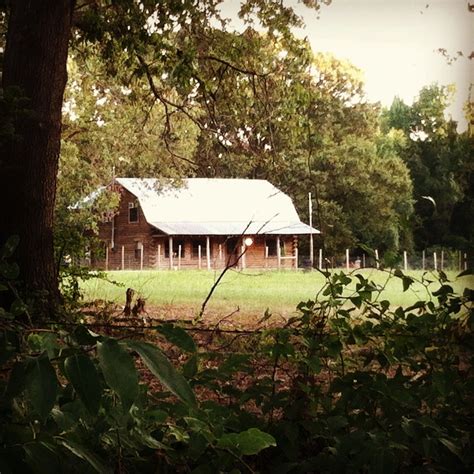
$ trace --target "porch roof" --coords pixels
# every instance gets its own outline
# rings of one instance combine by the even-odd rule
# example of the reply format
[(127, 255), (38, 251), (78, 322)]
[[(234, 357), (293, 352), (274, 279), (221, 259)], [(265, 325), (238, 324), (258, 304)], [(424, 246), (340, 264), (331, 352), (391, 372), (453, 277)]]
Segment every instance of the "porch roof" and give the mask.
[[(198, 223), (194, 222), (152, 222), (150, 224), (167, 235), (255, 235), (296, 235), (311, 234), (311, 227), (301, 222), (253, 222), (249, 223), (243, 222), (202, 222)], [(320, 233), (315, 229), (313, 229), (312, 234)]]

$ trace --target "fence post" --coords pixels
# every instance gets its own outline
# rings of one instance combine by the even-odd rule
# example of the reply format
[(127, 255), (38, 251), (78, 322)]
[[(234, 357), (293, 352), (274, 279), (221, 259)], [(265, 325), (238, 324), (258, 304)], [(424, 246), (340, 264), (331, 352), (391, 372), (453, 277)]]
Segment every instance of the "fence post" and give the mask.
[(363, 253), (362, 260), (362, 268), (365, 268), (366, 266), (366, 258), (365, 253)]
[(157, 268), (159, 269), (161, 266), (161, 244), (158, 244), (157, 253)]
[(441, 257), (440, 268), (442, 272), (444, 269), (444, 250), (442, 250), (441, 253)]
[(222, 244), (219, 244), (219, 261), (221, 266), (222, 264), (222, 256), (223, 258), (222, 249)]
[(464, 253), (464, 270), (467, 270), (467, 264), (468, 266), (467, 259), (467, 253)]
[(403, 252), (404, 260), (404, 271), (406, 272), (408, 269), (407, 255), (407, 251), (405, 251)]
[(319, 250), (319, 260), (318, 265), (319, 263), (319, 269), (322, 270), (323, 264), (322, 266), (323, 255), (323, 251), (321, 247)]
[(121, 250), (121, 269), (124, 270), (125, 268), (125, 250), (124, 245), (122, 245)]
[(105, 261), (105, 270), (108, 271), (109, 261), (109, 248), (107, 244), (106, 248)]
[(299, 269), (298, 268), (298, 249), (296, 246), (295, 251), (295, 270)]
[(244, 269), (246, 268), (246, 254), (245, 256), (246, 247), (247, 246), (243, 245), (241, 247), (241, 268)]
[(349, 271), (350, 267), (349, 253), (349, 249), (346, 249), (346, 270)]
[(140, 269), (142, 272), (143, 268), (144, 254), (144, 252), (143, 243), (140, 249)]
[(436, 272), (437, 268), (437, 256), (436, 252), (433, 252), (434, 264), (434, 269)]
[(379, 269), (379, 254), (377, 249), (375, 249), (376, 266), (377, 269)]

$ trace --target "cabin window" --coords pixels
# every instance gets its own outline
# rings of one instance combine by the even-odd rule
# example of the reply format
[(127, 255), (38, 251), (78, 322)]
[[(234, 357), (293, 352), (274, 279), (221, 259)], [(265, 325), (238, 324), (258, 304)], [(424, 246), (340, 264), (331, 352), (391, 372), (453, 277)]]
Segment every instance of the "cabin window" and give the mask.
[[(201, 248), (201, 257), (207, 257), (207, 246), (206, 239), (204, 238), (202, 239), (193, 239), (192, 242), (192, 252), (193, 258), (198, 258), (199, 256), (199, 245)], [(210, 246), (210, 257), (212, 257), (212, 246)]]
[[(265, 242), (265, 245), (268, 250), (268, 257), (276, 257), (277, 255), (277, 239), (275, 238), (267, 238)], [(284, 241), (280, 239), (280, 254), (282, 257), (285, 253), (285, 250)]]
[[(185, 254), (184, 240), (178, 239), (173, 239), (173, 258), (178, 258), (179, 246), (181, 246), (181, 258), (184, 258)], [(165, 252), (165, 258), (169, 258), (169, 251), (170, 247), (169, 244), (169, 240), (167, 240), (166, 239), (164, 248)]]
[(133, 202), (129, 202), (128, 209), (129, 207), (129, 223), (137, 223), (139, 222), (138, 203), (137, 201)]

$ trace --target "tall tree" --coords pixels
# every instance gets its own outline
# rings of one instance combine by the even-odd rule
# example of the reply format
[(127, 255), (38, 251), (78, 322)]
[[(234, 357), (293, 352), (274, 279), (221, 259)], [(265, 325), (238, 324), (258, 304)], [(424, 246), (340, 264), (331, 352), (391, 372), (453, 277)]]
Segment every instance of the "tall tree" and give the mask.
[(201, 134), (197, 158), (199, 176), (265, 178), (278, 185), (292, 196), (301, 214), (306, 217), (308, 191), (319, 198), (316, 206), (324, 232), (326, 248), (329, 252), (337, 252), (360, 242), (383, 249), (397, 250), (400, 243), (410, 245), (410, 238), (406, 223), (412, 210), (411, 183), (406, 166), (397, 154), (396, 135), (387, 136), (378, 129), (378, 108), (365, 100), (361, 73), (352, 65), (326, 54), (313, 55), (306, 42), (287, 39), (271, 42), (265, 34), (249, 29), (241, 35), (221, 33), (219, 42), (206, 45), (205, 55), (212, 55), (219, 48), (230, 52), (227, 61), (246, 66), (238, 71), (226, 64), (203, 65), (196, 77), (203, 91), (198, 97), (202, 105), (211, 109), (209, 128), (218, 127), (214, 134)]
[(29, 289), (47, 292), (50, 301), (55, 302), (59, 297), (56, 266), (53, 254), (53, 220), (57, 173), (60, 145), (62, 100), (67, 78), (66, 67), (74, 4), (74, 0), (47, 0), (43, 1), (19, 0), (11, 2), (8, 20), (8, 31), (3, 66), (2, 85), (4, 97), (15, 95), (24, 99), (24, 112), (12, 119), (14, 130), (1, 142), (0, 169), (0, 199), (4, 204), (1, 233), (3, 239), (15, 233), (21, 237), (18, 256), (21, 270), (21, 278)]
[(383, 126), (386, 130), (391, 127), (402, 131), (405, 136), (405, 144), (400, 150), (401, 155), (409, 168), (414, 187), (415, 211), (413, 226), (416, 246), (420, 249), (436, 246), (441, 246), (465, 249), (472, 248), (474, 238), (470, 215), (472, 208), (472, 151), (473, 139), (468, 132), (458, 133), (456, 123), (444, 115), (452, 97), (453, 87), (433, 85), (422, 88), (417, 98), (411, 106), (406, 105), (399, 99), (394, 100), (392, 106), (382, 114)]
[[(199, 53), (199, 44), (208, 32), (211, 19), (216, 17), (220, 0), (208, 0), (203, 2), (166, 0), (158, 3), (153, 0), (111, 2), (99, 0), (86, 1), (75, 6), (75, 0), (18, 0), (9, 2), (7, 9), (8, 29), (3, 67), (2, 89), (3, 103), (16, 91), (27, 101), (27, 115), (11, 118), (13, 130), (2, 143), (1, 157), (0, 196), (3, 202), (12, 202), (3, 212), (2, 241), (10, 234), (18, 234), (21, 238), (18, 253), (22, 277), (27, 287), (47, 293), (52, 304), (58, 299), (58, 284), (53, 252), (53, 216), (60, 143), (61, 121), (61, 108), (66, 80), (66, 63), (73, 22), (78, 28), (71, 37), (75, 42), (88, 41), (100, 44), (104, 55), (109, 61), (111, 71), (121, 73), (114, 60), (126, 52), (127, 58), (123, 64), (131, 74), (144, 74), (156, 99), (161, 101), (167, 112), (178, 108), (199, 125), (199, 121), (189, 110), (195, 85), (191, 80), (194, 62)], [(288, 35), (290, 27), (301, 22), (291, 7), (279, 0), (248, 0), (242, 2), (241, 16), (258, 17), (263, 25), (274, 33)], [(156, 86), (152, 78), (160, 74), (169, 74), (174, 83), (174, 90), (185, 99), (176, 102)], [(313, 0), (303, 2), (313, 8), (318, 8), (320, 2)], [(176, 35), (181, 35), (180, 47), (176, 46)], [(219, 62), (219, 58), (210, 57), (206, 60)]]

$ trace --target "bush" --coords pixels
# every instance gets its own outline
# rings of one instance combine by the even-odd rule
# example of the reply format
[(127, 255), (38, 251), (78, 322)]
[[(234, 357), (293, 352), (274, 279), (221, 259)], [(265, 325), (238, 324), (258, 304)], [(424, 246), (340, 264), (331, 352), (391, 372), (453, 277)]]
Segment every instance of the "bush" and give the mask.
[[(2, 378), (0, 470), (4, 472), (230, 472), (406, 472), (457, 472), (473, 470), (471, 431), (474, 424), (472, 356), (474, 320), (472, 312), (472, 290), (466, 289), (463, 295), (455, 295), (444, 274), (440, 274), (440, 287), (429, 301), (420, 301), (408, 308), (393, 308), (387, 300), (379, 300), (381, 288), (359, 274), (349, 275), (342, 273), (326, 274), (327, 282), (315, 299), (298, 304), (298, 315), (281, 327), (254, 332), (243, 343), (214, 329), (210, 336), (221, 349), (198, 349), (194, 339), (182, 327), (166, 324), (155, 326), (148, 342), (121, 334), (117, 337), (93, 333), (86, 325), (58, 323), (36, 328), (19, 322), (17, 315), (26, 310), (20, 300), (1, 312), (0, 354), (2, 366)], [(0, 262), (1, 290), (14, 286), (14, 264), (7, 263), (11, 253), (6, 249)], [(164, 352), (166, 346), (179, 355), (180, 370), (176, 369)], [(406, 290), (414, 280), (397, 270), (392, 277), (401, 279)], [(355, 292), (347, 295), (347, 286), (356, 282)], [(157, 345), (155, 334), (160, 334), (163, 342)]]

